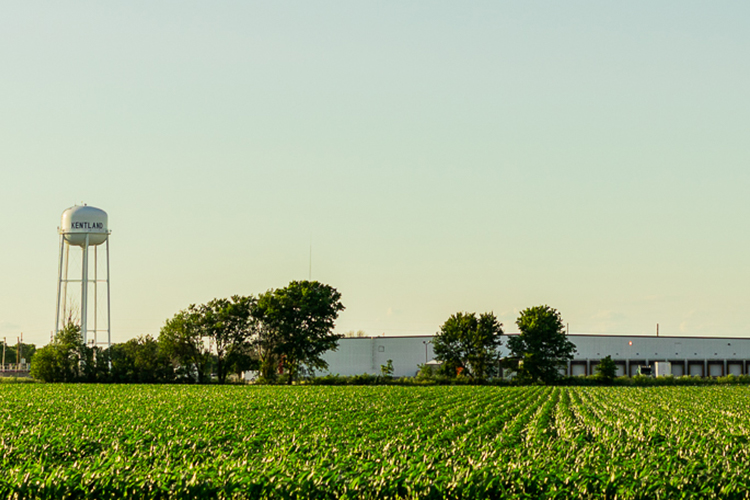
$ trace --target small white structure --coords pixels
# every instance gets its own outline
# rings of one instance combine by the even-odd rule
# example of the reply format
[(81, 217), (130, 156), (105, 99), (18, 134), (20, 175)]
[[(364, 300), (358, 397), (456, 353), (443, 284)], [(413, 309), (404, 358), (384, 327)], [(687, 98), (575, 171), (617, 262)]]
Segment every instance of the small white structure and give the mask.
[[(60, 240), (57, 304), (55, 332), (61, 329), (61, 318), (64, 323), (73, 311), (69, 304), (68, 283), (81, 283), (80, 302), (80, 316), (82, 337), (85, 344), (105, 344), (98, 341), (98, 334), (106, 332), (106, 346), (111, 347), (110, 300), (109, 246), (108, 216), (106, 212), (97, 208), (84, 205), (71, 207), (62, 212), (61, 225), (58, 229)], [(70, 279), (68, 275), (71, 246), (81, 248), (81, 278)], [(106, 283), (106, 329), (99, 323), (98, 304), (100, 291), (98, 284)], [(106, 242), (105, 279), (99, 279), (98, 247)], [(93, 247), (93, 263), (89, 258), (89, 247)], [(92, 307), (89, 309), (89, 295), (91, 291), (93, 296)], [(91, 270), (93, 270), (93, 279), (88, 278)], [(89, 333), (93, 334), (93, 338), (89, 339)], [(88, 323), (90, 319), (94, 320), (92, 324)]]

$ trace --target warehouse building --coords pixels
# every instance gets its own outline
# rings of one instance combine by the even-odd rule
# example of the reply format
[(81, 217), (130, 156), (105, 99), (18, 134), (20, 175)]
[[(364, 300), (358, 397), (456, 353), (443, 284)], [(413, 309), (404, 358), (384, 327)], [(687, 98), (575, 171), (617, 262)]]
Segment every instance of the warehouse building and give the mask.
[[(576, 353), (565, 369), (565, 374), (574, 376), (595, 374), (595, 367), (601, 359), (610, 355), (618, 367), (618, 375), (636, 375), (639, 366), (652, 366), (657, 362), (669, 362), (672, 375), (710, 376), (715, 377), (731, 374), (736, 375), (748, 374), (750, 369), (750, 338), (686, 337), (571, 334), (567, 338), (576, 345)], [(328, 352), (323, 356), (329, 365), (328, 371), (316, 373), (323, 376), (327, 373), (349, 376), (366, 373), (376, 375), (381, 373), (381, 366), (392, 360), (395, 377), (413, 376), (418, 372), (418, 365), (433, 362), (432, 336), (412, 336), (384, 337), (346, 338), (340, 340), (338, 350)], [(505, 335), (501, 352), (504, 357), (507, 353)]]
[(639, 365), (652, 365), (656, 362), (671, 362), (671, 375), (678, 376), (689, 375), (702, 377), (706, 376), (717, 377), (729, 374), (738, 375), (747, 374), (750, 367), (750, 339), (743, 338), (693, 337), (591, 335), (569, 335), (568, 338), (576, 345), (577, 351), (573, 360), (569, 363), (567, 371), (569, 375), (586, 375), (594, 373), (594, 369), (598, 361), (609, 354), (618, 366), (618, 375), (635, 375)]
[(381, 371), (381, 365), (385, 366), (390, 359), (393, 364), (395, 377), (415, 376), (418, 370), (418, 365), (434, 360), (434, 354), (432, 348), (432, 336), (410, 336), (388, 337), (377, 337), (345, 338), (340, 340), (337, 351), (328, 351), (322, 358), (329, 363), (328, 372), (316, 372), (317, 376), (328, 373), (344, 376), (350, 376), (364, 374), (380, 375)]

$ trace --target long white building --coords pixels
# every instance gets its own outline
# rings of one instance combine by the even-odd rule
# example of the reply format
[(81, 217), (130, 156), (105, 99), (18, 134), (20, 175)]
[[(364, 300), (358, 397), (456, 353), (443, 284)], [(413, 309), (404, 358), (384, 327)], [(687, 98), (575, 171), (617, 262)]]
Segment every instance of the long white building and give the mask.
[[(576, 346), (576, 352), (573, 359), (566, 368), (566, 375), (593, 375), (596, 364), (608, 354), (618, 364), (618, 375), (635, 375), (638, 366), (661, 361), (671, 362), (672, 375), (715, 376), (747, 374), (750, 367), (750, 338), (643, 336), (572, 334), (567, 336)], [(413, 376), (417, 373), (419, 365), (433, 360), (432, 336), (401, 336), (388, 337), (345, 338), (341, 340), (337, 351), (330, 351), (323, 356), (330, 366), (327, 372), (318, 372), (319, 376), (328, 373), (348, 376), (366, 373), (376, 375), (381, 373), (381, 366), (392, 360), (395, 377)], [(500, 354), (507, 355), (507, 336), (504, 336)]]

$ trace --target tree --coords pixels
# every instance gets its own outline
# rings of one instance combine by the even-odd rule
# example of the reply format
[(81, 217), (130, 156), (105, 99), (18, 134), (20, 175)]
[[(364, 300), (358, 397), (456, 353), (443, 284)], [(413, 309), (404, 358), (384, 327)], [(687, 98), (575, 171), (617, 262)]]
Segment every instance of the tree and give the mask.
[(30, 367), (30, 373), (32, 377), (38, 380), (49, 382), (57, 381), (57, 374), (58, 376), (56, 353), (52, 345), (47, 345), (37, 350), (36, 355)]
[(393, 361), (390, 359), (388, 359), (385, 365), (380, 365), (381, 371), (381, 377), (385, 379), (389, 379), (393, 378), (394, 369), (393, 365)]
[(477, 317), (475, 313), (464, 313), (460, 312), (453, 315), (441, 326), (439, 331), (432, 340), (434, 353), (437, 360), (442, 361), (444, 366), (451, 371), (454, 376), (458, 370), (472, 378), (483, 379), (492, 373), (499, 362), (500, 337), (503, 333), (502, 326), (492, 312), (484, 313)]
[(259, 297), (253, 311), (254, 318), (259, 322), (256, 341), (263, 358), (262, 372), (271, 372), (272, 363), (277, 360), (283, 364), (283, 369), (289, 373), (288, 384), (292, 382), (306, 368), (325, 370), (328, 365), (322, 358), (322, 354), (331, 349), (335, 350), (342, 335), (333, 334), (334, 323), (339, 314), (344, 308), (340, 301), (341, 294), (334, 288), (316, 281), (292, 281), (286, 288), (267, 291)]
[(615, 379), (617, 370), (617, 365), (612, 359), (611, 355), (607, 355), (606, 357), (600, 360), (595, 369), (597, 376), (601, 380), (606, 383), (611, 383)]
[(193, 382), (204, 383), (208, 380), (211, 356), (204, 326), (204, 319), (197, 305), (192, 304), (185, 310), (179, 312), (162, 327), (158, 340), (163, 352), (169, 356), (176, 369), (176, 375), (184, 377)]
[(237, 370), (237, 366), (243, 364), (243, 358), (247, 353), (248, 342), (251, 336), (253, 324), (251, 320), (251, 313), (256, 300), (252, 297), (248, 297), (235, 295), (229, 299), (215, 299), (197, 309), (203, 317), (203, 326), (205, 333), (211, 340), (215, 348), (217, 376), (219, 383), (224, 383), (230, 368)]
[(177, 366), (183, 375), (200, 383), (207, 382), (211, 365), (214, 362), (219, 383), (224, 383), (230, 370), (239, 371), (250, 365), (250, 342), (256, 323), (252, 315), (255, 298), (236, 295), (228, 299), (214, 299), (203, 305), (191, 305), (185, 310), (178, 313), (164, 325), (160, 333), (159, 343)]
[(546, 305), (524, 309), (520, 314), (516, 322), (520, 331), (520, 335), (509, 337), (508, 346), (512, 357), (518, 360), (518, 364), (515, 368), (522, 381), (550, 383), (560, 378), (560, 368), (573, 358), (575, 350), (575, 345), (567, 339), (561, 316), (558, 311)]
[[(5, 364), (13, 364), (20, 363), (21, 359), (25, 359), (26, 363), (30, 363), (37, 349), (36, 348), (35, 344), (21, 343), (21, 354), (20, 358), (16, 353), (17, 349), (17, 343), (7, 343), (5, 347)], [(0, 349), (2, 349), (2, 345), (0, 343)]]
[(267, 325), (258, 317), (263, 315), (257, 307), (253, 309), (253, 319), (252, 336), (250, 341), (252, 348), (252, 357), (260, 374), (261, 379), (267, 381), (271, 381), (275, 379), (282, 358), (275, 352), (273, 343), (273, 333)]
[(87, 363), (92, 365), (93, 355), (93, 350), (85, 346), (82, 339), (80, 326), (68, 321), (65, 327), (57, 332), (52, 342), (46, 346), (36, 351), (32, 361), (30, 370), (32, 377), (47, 382), (72, 382), (79, 381), (87, 372)]
[(119, 383), (150, 383), (169, 382), (174, 379), (174, 370), (170, 359), (164, 351), (163, 346), (152, 337), (148, 335), (132, 339), (124, 343), (113, 344), (107, 353), (111, 362), (110, 380)]

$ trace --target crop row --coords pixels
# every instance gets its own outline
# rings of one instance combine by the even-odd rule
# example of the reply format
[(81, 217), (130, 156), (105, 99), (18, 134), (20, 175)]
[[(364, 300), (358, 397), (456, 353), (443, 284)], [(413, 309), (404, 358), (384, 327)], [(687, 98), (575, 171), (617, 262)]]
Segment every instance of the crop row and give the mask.
[(0, 484), (0, 497), (139, 498), (534, 498), (580, 498), (594, 496), (605, 498), (746, 498), (749, 490), (750, 387), (575, 388), (547, 387), (234, 387), (62, 385), (8, 385), (0, 387)]

